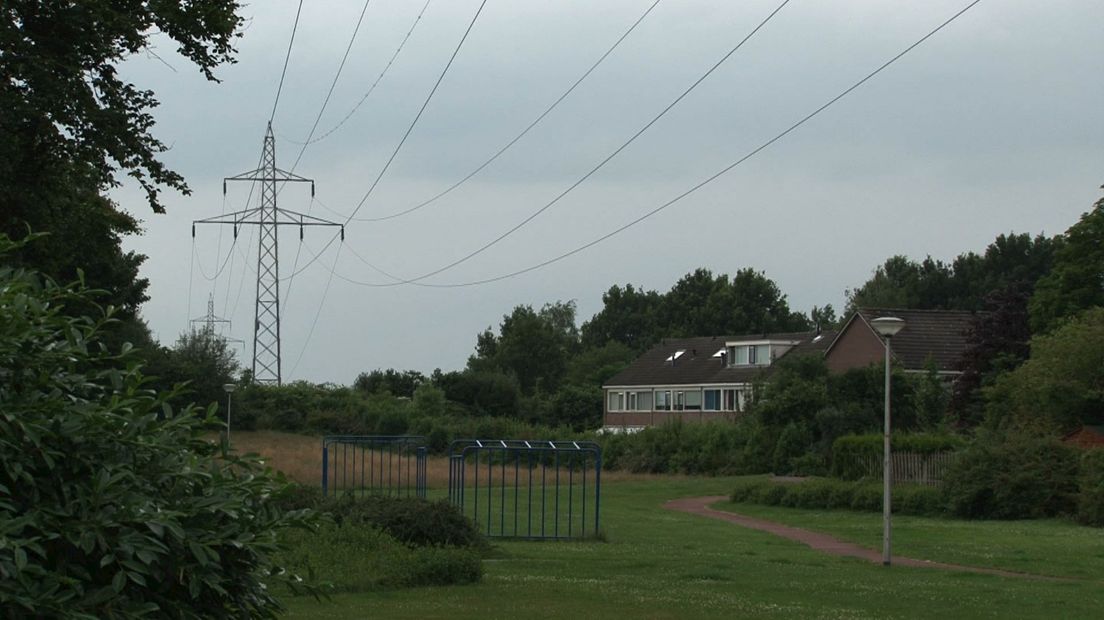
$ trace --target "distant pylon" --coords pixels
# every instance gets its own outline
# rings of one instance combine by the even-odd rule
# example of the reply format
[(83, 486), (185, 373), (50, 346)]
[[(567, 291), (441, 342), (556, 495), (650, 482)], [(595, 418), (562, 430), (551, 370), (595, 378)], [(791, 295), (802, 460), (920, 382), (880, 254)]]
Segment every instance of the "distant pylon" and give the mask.
[(213, 294), (209, 294), (207, 305), (207, 312), (205, 316), (194, 318), (189, 321), (193, 326), (198, 323), (202, 323), (207, 331), (214, 333), (217, 324), (230, 324), (230, 320), (216, 316), (214, 312), (214, 299)]
[(227, 319), (215, 315), (214, 308), (214, 301), (213, 292), (209, 296), (207, 306), (207, 312), (205, 316), (194, 318), (190, 320), (194, 332), (195, 324), (199, 323), (203, 324), (202, 329), (208, 333), (217, 336), (227, 342), (240, 346), (244, 349), (244, 341), (240, 339), (216, 333), (216, 325), (225, 324), (227, 328), (231, 328), (231, 321)]
[(329, 226), (340, 227), (340, 238), (344, 241), (344, 226), (339, 223), (276, 207), (277, 183), (294, 182), (309, 182), (314, 197), (314, 181), (277, 168), (274, 138), (270, 121), (265, 134), (261, 168), (223, 179), (224, 196), (227, 188), (226, 181), (240, 181), (261, 182), (261, 206), (216, 217), (193, 221), (192, 233), (195, 237), (195, 224), (231, 224), (236, 240), (239, 226), (258, 225), (259, 232), (252, 371), (254, 382), (280, 385), (282, 368), (281, 347), (280, 286), (277, 231), (279, 226), (299, 225), (301, 241), (304, 226)]

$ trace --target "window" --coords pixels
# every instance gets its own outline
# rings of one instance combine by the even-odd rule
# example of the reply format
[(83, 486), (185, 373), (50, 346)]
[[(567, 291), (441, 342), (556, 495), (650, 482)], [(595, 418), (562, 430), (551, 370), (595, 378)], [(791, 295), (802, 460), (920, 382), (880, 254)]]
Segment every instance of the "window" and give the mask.
[(641, 411), (652, 411), (652, 399), (653, 395), (651, 391), (641, 391), (636, 393), (637, 397), (636, 402), (636, 410)]
[(717, 411), (721, 410), (721, 390), (717, 389), (705, 389), (703, 392), (703, 410), (708, 411)]
[(655, 404), (655, 410), (660, 411), (667, 411), (671, 410), (671, 391), (667, 390), (664, 391), (658, 390), (654, 392)]
[(620, 392), (610, 391), (608, 394), (608, 411), (619, 411), (624, 410), (624, 393)]
[(737, 411), (737, 401), (736, 390), (732, 389), (725, 389), (723, 392), (723, 410), (728, 411)]
[(677, 350), (676, 352), (666, 358), (665, 362), (672, 363), (676, 360), (680, 358), (685, 352), (685, 350)]
[(758, 344), (754, 345), (736, 345), (727, 347), (728, 352), (727, 356), (729, 366), (764, 366), (769, 365), (771, 361), (769, 344)]
[(685, 391), (685, 400), (684, 404), (685, 410), (696, 411), (700, 411), (702, 408), (702, 392), (699, 390)]

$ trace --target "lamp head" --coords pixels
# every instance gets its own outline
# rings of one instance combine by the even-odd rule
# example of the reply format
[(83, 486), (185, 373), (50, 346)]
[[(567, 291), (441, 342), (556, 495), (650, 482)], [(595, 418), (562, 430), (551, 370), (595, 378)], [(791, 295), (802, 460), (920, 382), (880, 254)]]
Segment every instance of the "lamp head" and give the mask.
[(238, 388), (237, 384), (227, 383), (222, 386), (225, 392), (229, 394), (234, 392)]
[(895, 317), (879, 317), (871, 321), (871, 324), (878, 333), (886, 338), (890, 338), (896, 335), (900, 330), (904, 328), (905, 324), (905, 320)]

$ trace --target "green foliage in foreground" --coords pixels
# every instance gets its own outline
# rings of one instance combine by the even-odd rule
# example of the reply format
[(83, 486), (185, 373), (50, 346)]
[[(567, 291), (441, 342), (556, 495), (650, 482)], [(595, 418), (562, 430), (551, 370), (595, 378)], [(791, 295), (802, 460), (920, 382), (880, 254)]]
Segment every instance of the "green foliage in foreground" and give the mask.
[[(283, 512), (268, 500), (282, 485), (253, 458), (238, 457), (202, 438), (216, 422), (191, 410), (173, 411), (164, 398), (143, 388), (143, 377), (126, 352), (110, 352), (100, 345), (100, 333), (111, 320), (110, 307), (97, 318), (64, 316), (59, 310), (72, 302), (94, 308), (94, 294), (77, 285), (62, 287), (29, 272), (0, 265), (0, 608), (7, 617), (127, 618), (145, 615), (174, 618), (273, 617), (280, 606), (264, 585), (286, 578), (272, 557), (278, 549), (276, 531), (309, 522), (309, 511)], [(13, 244), (0, 234), (0, 258)]]
[[(881, 482), (857, 482), (828, 479), (812, 479), (797, 483), (781, 483), (759, 478), (741, 480), (729, 496), (733, 502), (800, 508), (823, 509), (842, 509), (873, 512), (880, 512), (883, 507), (883, 488)], [(892, 494), (893, 511), (912, 515), (935, 516), (945, 513), (942, 495), (938, 488), (916, 485), (895, 485)]]
[[(654, 478), (638, 481), (607, 481), (603, 486), (603, 525), (610, 537), (606, 544), (503, 542), (480, 584), (339, 595), (321, 603), (304, 597), (291, 600), (289, 618), (497, 618), (630, 617), (653, 618), (937, 617), (1096, 618), (1104, 604), (1104, 591), (1097, 580), (1104, 571), (1104, 539), (1094, 530), (1058, 521), (1002, 522), (963, 521), (902, 516), (895, 521), (895, 553), (919, 558), (1079, 578), (1085, 581), (1055, 582), (902, 567), (887, 570), (879, 565), (824, 555), (800, 544), (724, 522), (662, 509), (663, 503), (673, 498), (724, 494), (739, 482), (734, 478)], [(801, 528), (856, 534), (844, 538), (880, 549), (880, 514), (843, 511), (817, 511), (741, 505), (737, 510), (751, 514), (801, 515)]]
[(320, 509), (330, 513), (339, 524), (366, 525), (381, 529), (399, 541), (411, 546), (457, 547), (486, 548), (487, 544), (473, 522), (462, 514), (459, 508), (445, 500), (430, 501), (412, 497), (393, 497), (374, 495), (358, 498), (351, 495), (320, 504)]

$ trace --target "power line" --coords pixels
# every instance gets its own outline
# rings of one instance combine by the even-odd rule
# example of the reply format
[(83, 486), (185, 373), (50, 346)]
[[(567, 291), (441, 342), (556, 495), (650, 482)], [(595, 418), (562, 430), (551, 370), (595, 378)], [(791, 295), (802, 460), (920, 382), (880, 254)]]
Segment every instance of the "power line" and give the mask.
[(429, 205), (453, 191), (475, 176), (492, 163), (526, 135), (547, 116), (579, 86), (622, 43), (653, 10), (661, 0), (655, 0), (632, 24), (579, 78), (550, 105), (517, 135), (510, 140), (489, 158), (465, 176), (434, 196), (418, 204), (401, 211), (384, 216), (359, 218), (351, 218), (359, 222), (376, 222), (394, 219), (416, 211)]
[(554, 198), (518, 223), (494, 239), (462, 257), (442, 267), (414, 278), (403, 280), (408, 283), (417, 282), (441, 273), (464, 263), (492, 247), (523, 227), (553, 206), (596, 173), (649, 129), (706, 79), (777, 15), (791, 0), (784, 0), (740, 41), (660, 112), (627, 140)]
[[(358, 281), (335, 273), (336, 277), (352, 284), (370, 287), (389, 287), (407, 284), (431, 288), (456, 288), (480, 285), (496, 282), (534, 271), (562, 260), (588, 249), (642, 222), (678, 202), (742, 164), (811, 120), (877, 75), (933, 36), (978, 4), (982, 0), (974, 0), (935, 28), (858, 81), (798, 121), (738, 159), (666, 202), (623, 225), (587, 243), (549, 259), (522, 269), (488, 278), (458, 283), (436, 284), (407, 280), (390, 283), (374, 283)], [(374, 269), (390, 277), (394, 277), (367, 262), (363, 261)]]
[(430, 92), (413, 120), (384, 166), (356, 207), (346, 220), (344, 225), (347, 225), (365, 203), (387, 171), (418, 122), (453, 63), (481, 13), (488, 0), (482, 0), (476, 12)]
[(310, 144), (316, 130), (326, 109), (341, 75), (351, 50), (356, 40), (366, 12), (371, 0), (365, 0), (346, 49), (326, 95), (322, 105), (316, 117), (309, 133), (306, 141), (302, 144), (298, 154), (290, 170), (294, 172), (298, 165), (305, 151)]
[(305, 352), (319, 320), (321, 312), (324, 306), (325, 300), (332, 283), (340, 253), (342, 245), (339, 245), (334, 257), (334, 261), (321, 296), (319, 300), (319, 306), (302, 347), (291, 369), (291, 374), (294, 374)]
[(278, 87), (269, 121), (270, 125), (274, 118), (280, 97), (292, 49), (293, 46), (303, 4), (303, 0), (299, 0), (298, 6), (292, 31), (283, 67), (280, 78)]
[[(330, 136), (343, 126), (360, 108), (376, 88), (391, 67), (422, 18), (432, 0), (427, 0), (416, 17), (413, 23), (385, 66), (367, 91), (346, 115), (334, 126), (318, 137), (313, 139), (309, 137), (306, 141), (300, 142), (288, 140), (294, 144), (307, 145), (316, 143)], [(346, 215), (339, 214), (342, 218)]]

